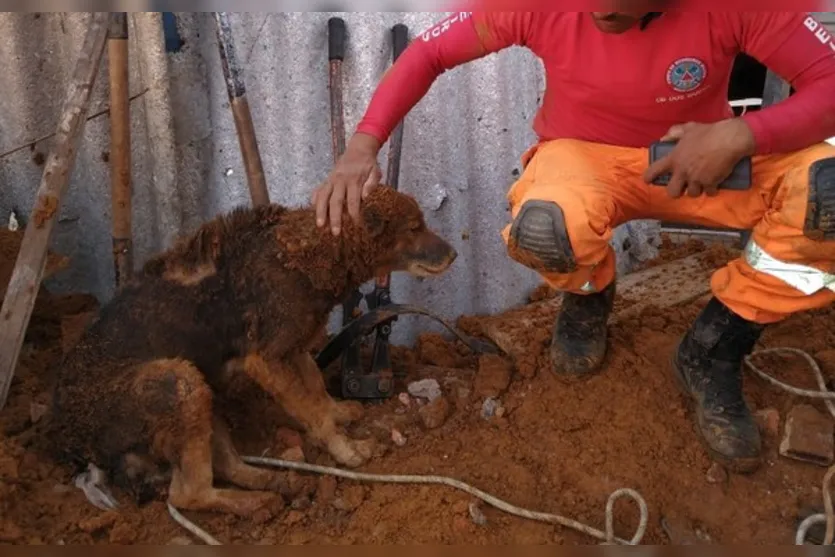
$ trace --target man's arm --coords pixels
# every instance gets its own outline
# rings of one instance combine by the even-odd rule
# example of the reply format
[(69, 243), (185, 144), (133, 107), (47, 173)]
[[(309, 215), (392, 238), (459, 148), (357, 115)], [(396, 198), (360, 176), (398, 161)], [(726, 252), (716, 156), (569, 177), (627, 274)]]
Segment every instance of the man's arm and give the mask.
[(525, 45), (528, 37), (532, 12), (458, 12), (417, 37), (403, 53), (384, 76), (373, 95), (369, 106), (355, 132), (372, 136), (382, 144), (386, 141), (394, 128), (426, 94), (436, 79), (443, 73), (459, 65), (469, 62), (513, 45)]
[(835, 136), (835, 40), (825, 27), (807, 13), (801, 12), (726, 12), (742, 50), (758, 60), (793, 86), (797, 93), (776, 105), (742, 116), (753, 131), (756, 144), (756, 155), (777, 152), (789, 152), (802, 149)]

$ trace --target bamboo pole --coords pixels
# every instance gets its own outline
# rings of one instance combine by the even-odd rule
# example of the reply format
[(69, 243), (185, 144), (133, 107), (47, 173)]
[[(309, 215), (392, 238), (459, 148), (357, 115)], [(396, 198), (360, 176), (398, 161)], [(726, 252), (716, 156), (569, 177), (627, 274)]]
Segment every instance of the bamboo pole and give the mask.
[(0, 313), (0, 411), (5, 407), (20, 352), (43, 275), (50, 239), (73, 168), (89, 105), (91, 91), (97, 76), (108, 32), (109, 12), (93, 12), (84, 42), (78, 57), (56, 133), (54, 146), (46, 162), (31, 214)]
[(129, 77), (128, 23), (126, 12), (113, 12), (111, 19), (108, 40), (108, 53), (110, 96), (110, 142), (112, 225), (112, 248), (114, 260), (115, 283), (118, 290), (131, 277), (133, 268), (132, 229), (132, 197)]
[(213, 12), (216, 22), (217, 39), (229, 100), (235, 123), (253, 205), (264, 205), (269, 204), (269, 195), (251, 113), (248, 102), (242, 68), (238, 59), (231, 31), (231, 23), (227, 12)]

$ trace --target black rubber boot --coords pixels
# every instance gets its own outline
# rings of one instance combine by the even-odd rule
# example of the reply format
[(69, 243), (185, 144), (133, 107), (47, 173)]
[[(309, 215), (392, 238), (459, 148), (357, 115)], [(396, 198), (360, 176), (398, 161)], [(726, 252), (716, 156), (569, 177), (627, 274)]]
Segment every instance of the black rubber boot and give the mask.
[(594, 294), (582, 295), (564, 292), (561, 309), (554, 327), (551, 346), (551, 357), (555, 371), (561, 374), (582, 375), (592, 373), (598, 370), (602, 363), (606, 353), (608, 337), (607, 323), (612, 310), (616, 289), (614, 281), (602, 291)]
[(681, 341), (673, 359), (673, 369), (681, 387), (694, 402), (698, 427), (703, 441), (712, 457), (733, 472), (750, 474), (759, 466), (762, 448), (760, 433), (752, 415), (743, 397), (742, 386), (743, 359), (752, 351), (765, 326), (750, 322), (736, 315), (716, 298), (712, 298)]

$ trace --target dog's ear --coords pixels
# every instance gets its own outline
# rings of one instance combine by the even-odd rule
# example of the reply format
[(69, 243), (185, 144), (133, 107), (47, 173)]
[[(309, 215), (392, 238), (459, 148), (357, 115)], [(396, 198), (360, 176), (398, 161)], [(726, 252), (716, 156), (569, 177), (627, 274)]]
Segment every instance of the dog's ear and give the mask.
[(380, 208), (372, 204), (364, 206), (362, 213), (363, 221), (369, 234), (373, 238), (377, 238), (385, 233), (387, 226), (387, 220)]

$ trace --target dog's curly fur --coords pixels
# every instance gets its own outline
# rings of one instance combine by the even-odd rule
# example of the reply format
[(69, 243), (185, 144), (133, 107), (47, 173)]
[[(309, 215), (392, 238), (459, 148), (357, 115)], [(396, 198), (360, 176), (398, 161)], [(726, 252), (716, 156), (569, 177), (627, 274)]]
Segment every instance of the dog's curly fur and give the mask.
[[(61, 365), (46, 433), (50, 447), (58, 457), (82, 467), (91, 462), (108, 472), (116, 484), (138, 493), (160, 472), (170, 471), (169, 501), (177, 507), (195, 510), (221, 510), (247, 516), (282, 499), (274, 490), (290, 496), (298, 489), (282, 473), (249, 467), (237, 455), (225, 424), (213, 404), (213, 397), (222, 400), (228, 378), (243, 375), (270, 394), (316, 443), (344, 465), (358, 466), (370, 457), (373, 441), (349, 439), (339, 426), (360, 418), (363, 408), (354, 402), (336, 402), (327, 394), (322, 376), (308, 350), (326, 326), (330, 311), (353, 290), (376, 275), (401, 270), (427, 277), (444, 271), (455, 258), (455, 250), (427, 228), (418, 205), (412, 198), (382, 185), (365, 200), (359, 225), (348, 218), (340, 237), (317, 227), (312, 209), (291, 210), (277, 205), (239, 209), (209, 222), (169, 250), (147, 262), (140, 273), (108, 303)], [(252, 491), (213, 488), (215, 477)]]

